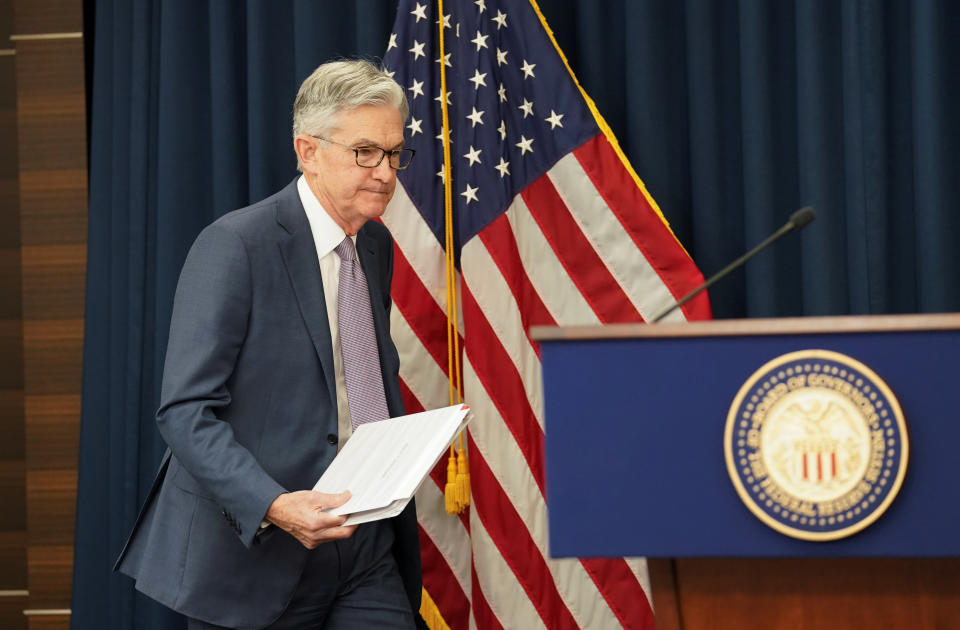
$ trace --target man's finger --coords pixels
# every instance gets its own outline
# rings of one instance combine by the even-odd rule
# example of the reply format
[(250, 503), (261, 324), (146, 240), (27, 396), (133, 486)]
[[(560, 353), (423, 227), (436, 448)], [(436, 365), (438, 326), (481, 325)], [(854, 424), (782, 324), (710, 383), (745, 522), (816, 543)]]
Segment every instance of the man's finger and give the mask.
[(310, 527), (312, 531), (316, 532), (340, 526), (344, 523), (347, 517), (346, 515), (334, 515), (327, 512), (323, 512), (317, 511), (311, 520)]
[(353, 525), (354, 526), (342, 526), (334, 527), (323, 530), (319, 539), (318, 542), (348, 538), (353, 534), (357, 526)]
[(356, 529), (357, 525), (351, 526), (339, 526), (324, 528), (317, 530), (297, 531), (294, 535), (303, 546), (309, 549), (313, 549), (323, 543), (350, 537)]

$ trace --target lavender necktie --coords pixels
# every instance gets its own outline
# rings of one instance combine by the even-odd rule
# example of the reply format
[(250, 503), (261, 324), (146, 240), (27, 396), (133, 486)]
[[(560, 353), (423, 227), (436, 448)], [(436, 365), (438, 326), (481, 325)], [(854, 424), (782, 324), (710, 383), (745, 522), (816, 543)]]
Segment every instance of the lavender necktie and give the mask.
[(369, 291), (364, 273), (357, 260), (352, 239), (348, 235), (335, 249), (341, 260), (338, 294), (338, 314), (341, 349), (352, 428), (356, 429), (361, 424), (385, 419), (389, 417), (385, 396), (377, 342), (373, 321)]

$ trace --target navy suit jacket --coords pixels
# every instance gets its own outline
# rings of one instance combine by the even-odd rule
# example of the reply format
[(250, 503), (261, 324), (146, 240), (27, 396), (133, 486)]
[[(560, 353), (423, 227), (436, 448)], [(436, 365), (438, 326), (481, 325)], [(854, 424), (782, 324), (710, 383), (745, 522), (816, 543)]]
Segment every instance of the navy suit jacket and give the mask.
[[(335, 456), (338, 418), (331, 339), (315, 243), (294, 181), (277, 194), (251, 206), (227, 214), (202, 231), (187, 256), (176, 291), (157, 424), (169, 448), (129, 540), (116, 567), (135, 579), (138, 590), (188, 616), (228, 627), (265, 627), (283, 612), (300, 578), (308, 551), (290, 535), (273, 527), (257, 536), (259, 525), (272, 501), (283, 492), (310, 489)], [(390, 289), (392, 274), (392, 240), (384, 225), (371, 221), (356, 236), (358, 255), (368, 281), (388, 409), (393, 417), (404, 413), (398, 383), (399, 356), (389, 334)], [(414, 502), (391, 521), (395, 529), (394, 551), (414, 615), (418, 613), (421, 588), (419, 548)]]

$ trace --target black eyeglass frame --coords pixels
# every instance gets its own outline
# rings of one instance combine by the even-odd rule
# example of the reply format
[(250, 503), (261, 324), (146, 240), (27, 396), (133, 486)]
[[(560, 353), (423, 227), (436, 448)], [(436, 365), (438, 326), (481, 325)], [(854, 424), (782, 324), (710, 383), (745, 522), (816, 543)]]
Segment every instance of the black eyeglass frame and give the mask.
[[(364, 168), (375, 168), (379, 166), (388, 153), (391, 157), (388, 161), (388, 166), (395, 170), (404, 170), (409, 167), (412, 162), (416, 152), (414, 149), (404, 147), (400, 149), (386, 150), (380, 147), (368, 145), (359, 147), (343, 144), (328, 138), (311, 135), (313, 138), (334, 144), (350, 150), (355, 153), (355, 161), (358, 166)], [(380, 151), (380, 156), (374, 164), (361, 164), (359, 156), (361, 150), (376, 150)], [(400, 157), (404, 152), (408, 152), (409, 158), (404, 165), (400, 166)], [(392, 163), (393, 156), (396, 156), (397, 166)]]

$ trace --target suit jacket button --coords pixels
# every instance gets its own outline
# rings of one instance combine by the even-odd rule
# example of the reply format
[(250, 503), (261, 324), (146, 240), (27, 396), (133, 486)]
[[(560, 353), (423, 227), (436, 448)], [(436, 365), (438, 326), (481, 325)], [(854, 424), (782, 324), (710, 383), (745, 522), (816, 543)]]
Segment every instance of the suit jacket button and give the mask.
[(338, 438), (336, 434), (328, 434), (327, 439), (328, 443), (332, 445), (336, 445), (338, 442)]

